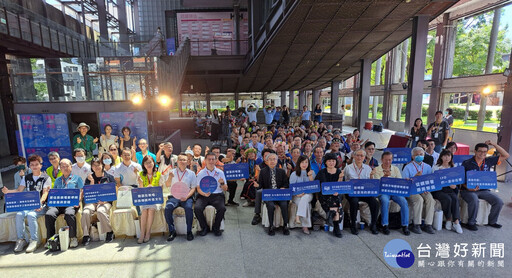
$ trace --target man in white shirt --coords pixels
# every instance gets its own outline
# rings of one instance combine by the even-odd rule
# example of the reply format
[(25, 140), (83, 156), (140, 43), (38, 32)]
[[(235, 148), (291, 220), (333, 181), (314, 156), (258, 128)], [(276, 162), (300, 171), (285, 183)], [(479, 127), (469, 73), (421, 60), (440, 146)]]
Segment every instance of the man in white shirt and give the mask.
[(202, 179), (207, 176), (213, 177), (217, 182), (217, 187), (213, 193), (206, 193), (201, 190), (200, 186), (196, 187), (199, 195), (198, 195), (195, 206), (194, 211), (201, 228), (199, 235), (204, 236), (209, 232), (209, 228), (207, 225), (206, 219), (204, 215), (204, 210), (208, 205), (212, 205), (216, 210), (215, 220), (212, 228), (215, 235), (217, 236), (221, 236), (220, 225), (226, 211), (225, 204), (225, 197), (223, 192), (228, 190), (225, 177), (224, 172), (214, 166), (217, 160), (217, 159), (214, 153), (208, 153), (205, 158), (206, 162), (206, 167), (199, 172), (197, 176), (197, 183), (199, 185)]
[(173, 241), (177, 234), (174, 226), (173, 211), (179, 206), (184, 207), (187, 226), (187, 240), (190, 241), (194, 239), (192, 232), (193, 214), (193, 198), (197, 185), (196, 174), (187, 168), (188, 159), (186, 153), (181, 153), (178, 157), (178, 162), (177, 160), (178, 167), (169, 171), (169, 178), (171, 178), (171, 189), (176, 183), (181, 182), (187, 185), (189, 189), (188, 195), (179, 199), (173, 196), (169, 196), (168, 200), (165, 207), (165, 218), (169, 228), (169, 236), (166, 241)]
[(74, 152), (74, 156), (76, 163), (72, 165), (71, 175), (72, 174), (78, 176), (83, 180), (81, 181), (85, 183), (85, 182), (88, 176), (88, 175), (92, 173), (90, 163), (89, 165), (86, 161), (85, 163), (86, 157), (85, 150), (80, 148), (78, 148), (73, 151)]
[(131, 160), (132, 153), (130, 148), (125, 148), (122, 152), (122, 163), (117, 166), (114, 172), (114, 177), (116, 181), (116, 186), (131, 186), (137, 189), (138, 185), (138, 174), (142, 169), (141, 165)]

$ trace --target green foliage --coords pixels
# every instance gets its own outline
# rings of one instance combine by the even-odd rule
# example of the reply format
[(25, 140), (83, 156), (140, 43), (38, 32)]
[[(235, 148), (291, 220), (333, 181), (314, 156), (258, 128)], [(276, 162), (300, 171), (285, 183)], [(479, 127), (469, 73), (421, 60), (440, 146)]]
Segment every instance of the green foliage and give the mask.
[[(453, 110), (453, 117), (456, 119), (464, 119), (465, 114), (466, 110), (462, 108), (452, 108)], [(469, 110), (468, 116), (468, 120), (477, 120), (478, 118), (478, 110)], [(485, 120), (487, 121), (491, 120), (491, 119), (493, 115), (493, 111), (491, 110), (487, 110), (485, 114)], [(500, 114), (502, 113), (500, 112), (499, 112)]]

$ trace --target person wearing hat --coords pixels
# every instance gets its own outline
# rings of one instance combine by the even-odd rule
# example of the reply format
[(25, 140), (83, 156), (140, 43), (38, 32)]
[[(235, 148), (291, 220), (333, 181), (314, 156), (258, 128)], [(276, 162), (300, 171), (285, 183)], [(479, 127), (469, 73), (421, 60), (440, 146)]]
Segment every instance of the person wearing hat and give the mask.
[(90, 126), (83, 122), (82, 122), (78, 125), (77, 130), (80, 133), (73, 137), (73, 149), (75, 149), (80, 148), (85, 150), (86, 152), (86, 162), (90, 162), (92, 160), (93, 156), (93, 151), (96, 147), (95, 143), (97, 143), (99, 139), (98, 138), (94, 138), (86, 133), (90, 130)]

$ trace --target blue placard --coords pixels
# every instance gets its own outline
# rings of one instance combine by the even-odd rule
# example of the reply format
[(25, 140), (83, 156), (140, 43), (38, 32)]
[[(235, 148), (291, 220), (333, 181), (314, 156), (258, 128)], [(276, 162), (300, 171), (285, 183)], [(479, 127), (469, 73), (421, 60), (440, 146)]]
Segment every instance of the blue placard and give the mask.
[(320, 181), (316, 180), (313, 181), (305, 182), (290, 184), (290, 189), (292, 190), (292, 194), (294, 195), (298, 195), (304, 193), (308, 194), (313, 193), (320, 192), (321, 190), (320, 185)]
[(151, 187), (135, 188), (131, 190), (132, 196), (132, 201), (134, 206), (149, 205), (159, 204), (163, 204), (163, 194), (162, 187), (158, 186), (154, 187)]
[(463, 161), (470, 159), (474, 156), (470, 155), (454, 155), (453, 158), (453, 162), (455, 167), (460, 166), (461, 166)]
[(442, 185), (441, 187), (439, 177), (437, 174), (426, 174), (428, 175), (424, 175), (413, 177), (412, 179), (412, 183), (410, 195), (418, 194), (422, 193), (427, 192), (437, 191), (442, 189)]
[(80, 194), (80, 189), (50, 189), (48, 197), (48, 206), (51, 207), (60, 207), (79, 206)]
[(218, 184), (217, 180), (213, 177), (209, 176), (204, 176), (200, 181), (199, 185), (201, 190), (205, 193), (212, 193), (217, 189), (218, 185)]
[(392, 153), (393, 155), (393, 159), (392, 163), (395, 164), (404, 164), (410, 161), (411, 161), (411, 153), (412, 149), (410, 148), (387, 148), (383, 150), (384, 152), (388, 151)]
[(449, 168), (439, 170), (435, 172), (435, 175), (438, 175), (439, 177), (441, 187), (444, 187), (452, 185), (457, 185), (465, 183), (465, 171), (464, 167), (460, 166), (457, 167)]
[(478, 187), (479, 185), (479, 189), (496, 189), (497, 187), (497, 176), (496, 172), (486, 171), (468, 171), (467, 173), (466, 171), (467, 177), (467, 188), (470, 189), (475, 189), (477, 185)]
[(262, 190), (262, 200), (265, 201), (288, 201), (292, 199), (292, 193), (291, 189), (266, 189)]
[(235, 164), (224, 164), (224, 172), (226, 179), (227, 180), (249, 179), (249, 167), (248, 163), (239, 163)]
[(28, 210), (32, 210), (37, 209), (41, 207), (40, 200), (40, 193), (37, 191), (29, 191), (27, 192), (17, 192), (5, 194), (5, 198), (6, 212), (14, 212)]
[(386, 177), (382, 177), (380, 180), (381, 184), (380, 185), (380, 194), (384, 194), (388, 195), (399, 196), (407, 197), (410, 196), (410, 189), (412, 184), (411, 180), (406, 179)]
[(99, 201), (108, 202), (117, 200), (116, 187), (116, 183), (107, 183), (103, 184), (85, 185), (83, 189), (84, 195), (84, 200), (85, 204), (96, 203)]
[(322, 194), (325, 195), (333, 195), (334, 193), (343, 194), (351, 194), (353, 193), (353, 189), (352, 182), (350, 181), (347, 181), (343, 182), (324, 182), (320, 185), (322, 185)]
[(353, 183), (353, 193), (348, 196), (355, 197), (366, 197), (377, 196), (379, 195), (380, 187), (380, 180), (376, 179), (354, 179), (350, 181)]

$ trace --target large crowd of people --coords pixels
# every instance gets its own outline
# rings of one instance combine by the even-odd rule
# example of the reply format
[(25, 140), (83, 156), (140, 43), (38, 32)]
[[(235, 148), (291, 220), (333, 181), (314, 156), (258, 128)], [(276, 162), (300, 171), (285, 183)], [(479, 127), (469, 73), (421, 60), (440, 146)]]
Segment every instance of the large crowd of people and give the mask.
[[(256, 225), (262, 222), (262, 203), (265, 204), (269, 222), (268, 235), (275, 235), (274, 214), (279, 206), (283, 220), (282, 234), (289, 235), (289, 201), (262, 201), (262, 190), (288, 188), (292, 184), (317, 180), (322, 183), (386, 177), (409, 178), (428, 174), (438, 170), (453, 167), (453, 157), (458, 145), (448, 140), (449, 123), (443, 119), (442, 112), (436, 113), (436, 121), (425, 130), (419, 118), (411, 130), (413, 146), (410, 161), (401, 168), (393, 164), (393, 153), (385, 152), (379, 157), (375, 157), (375, 143), (361, 140), (358, 129), (345, 135), (342, 129), (322, 123), (322, 110), (319, 105), (311, 113), (305, 105), (294, 122), (288, 108), (268, 106), (263, 109), (265, 122), (258, 125), (256, 116), (258, 105), (248, 104), (235, 118), (229, 109), (220, 113), (215, 109), (211, 118), (211, 140), (215, 143), (210, 147), (196, 144), (175, 156), (171, 142), (161, 142), (155, 155), (150, 149), (146, 139), (133, 137), (129, 127), (122, 128), (122, 137), (112, 135), (112, 126), (106, 125), (100, 138), (93, 138), (87, 134), (90, 128), (85, 122), (78, 126), (79, 133), (73, 139), (73, 162), (52, 151), (48, 156), (51, 166), (43, 171), (41, 157), (37, 155), (28, 156), (28, 170), (24, 167), (26, 160), (21, 157), (15, 160), (17, 167), (14, 189), (1, 189), (6, 194), (25, 191), (39, 191), (42, 207), (35, 210), (18, 212), (16, 216), (17, 240), (14, 251), (33, 252), (39, 245), (37, 217), (45, 217), (46, 239), (55, 235), (55, 223), (58, 216), (63, 213), (69, 229), (70, 247), (78, 247), (76, 212), (82, 208), (83, 245), (90, 244), (91, 215), (96, 214), (106, 234), (106, 242), (111, 242), (115, 237), (110, 222), (111, 201), (67, 207), (47, 207), (48, 192), (53, 188), (81, 188), (85, 185), (115, 182), (118, 187), (162, 187), (167, 197), (164, 214), (169, 230), (168, 241), (173, 241), (177, 235), (172, 212), (179, 206), (185, 210), (187, 231), (186, 240), (193, 240), (192, 226), (195, 215), (200, 229), (197, 235), (204, 236), (211, 232), (217, 236), (222, 236), (221, 225), (227, 206), (237, 206), (237, 193), (244, 202), (243, 207), (254, 207), (254, 215), (251, 224)], [(343, 234), (339, 224), (345, 220), (352, 234), (358, 234), (360, 229), (356, 225), (360, 201), (368, 204), (371, 216), (369, 229), (372, 234), (390, 234), (389, 204), (391, 200), (400, 206), (400, 227), (404, 235), (427, 233), (434, 234), (433, 224), (435, 200), (439, 200), (446, 220), (444, 228), (463, 234), (458, 195), (468, 204), (468, 222), (464, 227), (475, 232), (479, 198), (485, 200), (492, 206), (487, 225), (499, 229), (498, 217), (504, 202), (489, 189), (469, 189), (463, 184), (453, 184), (435, 192), (425, 192), (405, 197), (382, 194), (377, 197), (355, 197), (341, 194), (325, 195), (320, 192), (295, 195), (291, 201), (298, 207), (293, 221), (308, 235), (318, 219), (313, 210), (319, 206), (325, 216), (323, 221), (332, 227), (333, 236), (341, 238)], [(465, 170), (487, 171), (509, 157), (508, 153), (493, 141), (476, 144), (474, 149), (475, 155), (463, 163)], [(156, 205), (147, 205), (137, 208), (140, 222), (139, 244), (147, 242), (150, 238)], [(237, 192), (237, 180), (227, 180), (223, 170), (225, 164), (248, 163), (249, 177), (241, 180), (241, 191)], [(186, 197), (171, 196), (169, 188), (178, 183), (183, 183), (190, 189)], [(204, 177), (213, 177), (218, 185), (211, 193), (203, 192), (199, 184)], [(216, 213), (211, 231), (203, 212), (207, 205), (215, 207)], [(489, 146), (496, 148), (497, 156), (487, 156)], [(349, 206), (348, 217), (344, 217), (344, 204)], [(92, 155), (97, 143), (99, 151), (98, 157)], [(25, 217), (28, 222), (29, 233), (25, 233)], [(223, 142), (227, 148), (222, 152)]]

